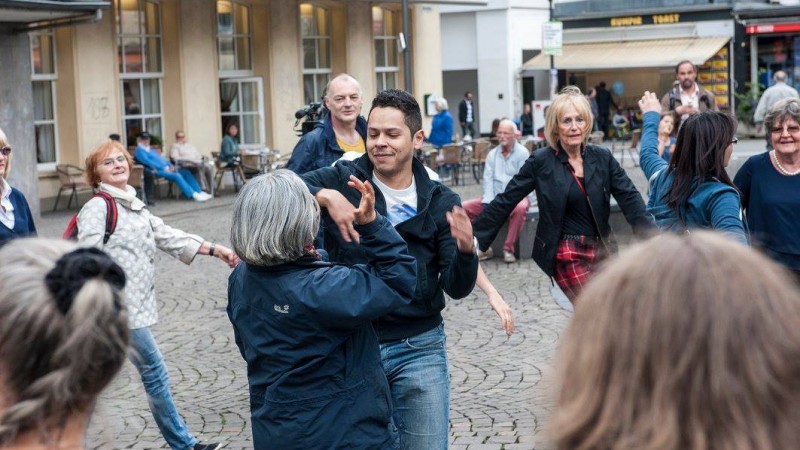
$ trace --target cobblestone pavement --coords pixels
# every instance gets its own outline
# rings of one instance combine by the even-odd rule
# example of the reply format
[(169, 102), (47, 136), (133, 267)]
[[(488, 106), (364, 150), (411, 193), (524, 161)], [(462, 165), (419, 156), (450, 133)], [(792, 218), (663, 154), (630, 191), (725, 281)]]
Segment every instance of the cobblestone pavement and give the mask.
[[(542, 428), (551, 408), (547, 378), (558, 337), (570, 314), (553, 303), (548, 279), (529, 259), (508, 266), (497, 259), (484, 264), (487, 273), (514, 311), (517, 332), (511, 337), (506, 336), (482, 293), (478, 290), (463, 300), (450, 300), (444, 313), (452, 381), (451, 396), (451, 449), (545, 449)], [(160, 319), (153, 331), (168, 366), (176, 404), (192, 432), (202, 441), (225, 440), (227, 449), (252, 449), (248, 405), (246, 369), (233, 340), (232, 329), (225, 312), (228, 269), (219, 260), (199, 256), (190, 267), (162, 253), (158, 253), (156, 285)], [(127, 362), (96, 406), (89, 432), (90, 449), (140, 449), (167, 448), (150, 414), (142, 385), (134, 368)], [(170, 225), (227, 244), (234, 195), (228, 194), (201, 205), (187, 201), (161, 200), (151, 209)], [(58, 237), (73, 211), (61, 211), (43, 216), (39, 224), (40, 234), (46, 237)], [(466, 191), (477, 188), (473, 185), (456, 189)]]

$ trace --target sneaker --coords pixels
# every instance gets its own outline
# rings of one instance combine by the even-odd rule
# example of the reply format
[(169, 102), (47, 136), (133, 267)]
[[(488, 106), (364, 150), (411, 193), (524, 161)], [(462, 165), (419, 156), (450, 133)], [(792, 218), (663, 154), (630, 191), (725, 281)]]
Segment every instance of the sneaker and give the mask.
[(203, 202), (208, 200), (209, 199), (207, 196), (200, 192), (195, 192), (192, 196), (193, 200), (194, 200), (198, 202)]
[(201, 192), (201, 194), (209, 200), (214, 198), (214, 196), (212, 194), (204, 192)]
[(224, 444), (220, 443), (213, 443), (205, 444), (197, 443), (193, 448), (193, 450), (216, 450), (220, 449), (224, 447)]
[(517, 261), (517, 260), (513, 252), (505, 251), (503, 253), (503, 258), (504, 262), (509, 263), (513, 263)]
[(478, 250), (478, 255), (479, 261), (482, 261), (487, 260), (493, 258), (493, 251), (491, 247), (486, 251), (484, 252), (480, 250)]

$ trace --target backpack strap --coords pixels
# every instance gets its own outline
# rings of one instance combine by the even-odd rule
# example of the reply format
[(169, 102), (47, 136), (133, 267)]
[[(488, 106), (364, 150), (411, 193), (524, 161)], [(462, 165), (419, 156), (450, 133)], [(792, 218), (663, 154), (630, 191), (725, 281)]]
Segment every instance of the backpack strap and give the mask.
[(94, 197), (100, 197), (106, 202), (106, 219), (105, 230), (103, 240), (104, 245), (107, 243), (110, 237), (114, 232), (117, 224), (118, 214), (116, 202), (112, 196), (105, 192), (100, 191), (94, 194)]

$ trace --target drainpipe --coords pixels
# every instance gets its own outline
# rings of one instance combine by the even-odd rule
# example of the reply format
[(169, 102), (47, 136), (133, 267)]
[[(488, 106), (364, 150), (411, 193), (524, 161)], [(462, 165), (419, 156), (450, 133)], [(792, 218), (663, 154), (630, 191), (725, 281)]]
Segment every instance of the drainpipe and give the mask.
[(406, 41), (406, 46), (403, 52), (404, 54), (404, 82), (406, 91), (413, 94), (413, 88), (411, 64), (411, 48), (412, 40), (409, 34), (409, 16), (408, 9), (409, 7), (408, 0), (402, 0), (402, 7), (403, 35)]

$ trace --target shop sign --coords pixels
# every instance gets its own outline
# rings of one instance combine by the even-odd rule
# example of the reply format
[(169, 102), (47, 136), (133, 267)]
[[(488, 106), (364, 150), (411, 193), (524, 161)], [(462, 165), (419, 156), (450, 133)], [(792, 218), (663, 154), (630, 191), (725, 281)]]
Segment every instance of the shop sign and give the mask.
[(780, 24), (747, 25), (746, 30), (747, 34), (777, 33), (796, 32), (800, 31), (800, 23), (782, 23)]
[(562, 22), (558, 21), (544, 22), (542, 29), (543, 35), (543, 53), (546, 55), (559, 56), (562, 54), (563, 26)]
[(618, 17), (610, 18), (610, 27), (621, 27), (642, 25), (655, 24), (657, 25), (662, 24), (680, 23), (680, 14), (676, 13), (672, 13), (670, 14), (657, 14), (649, 16), (636, 16)]

